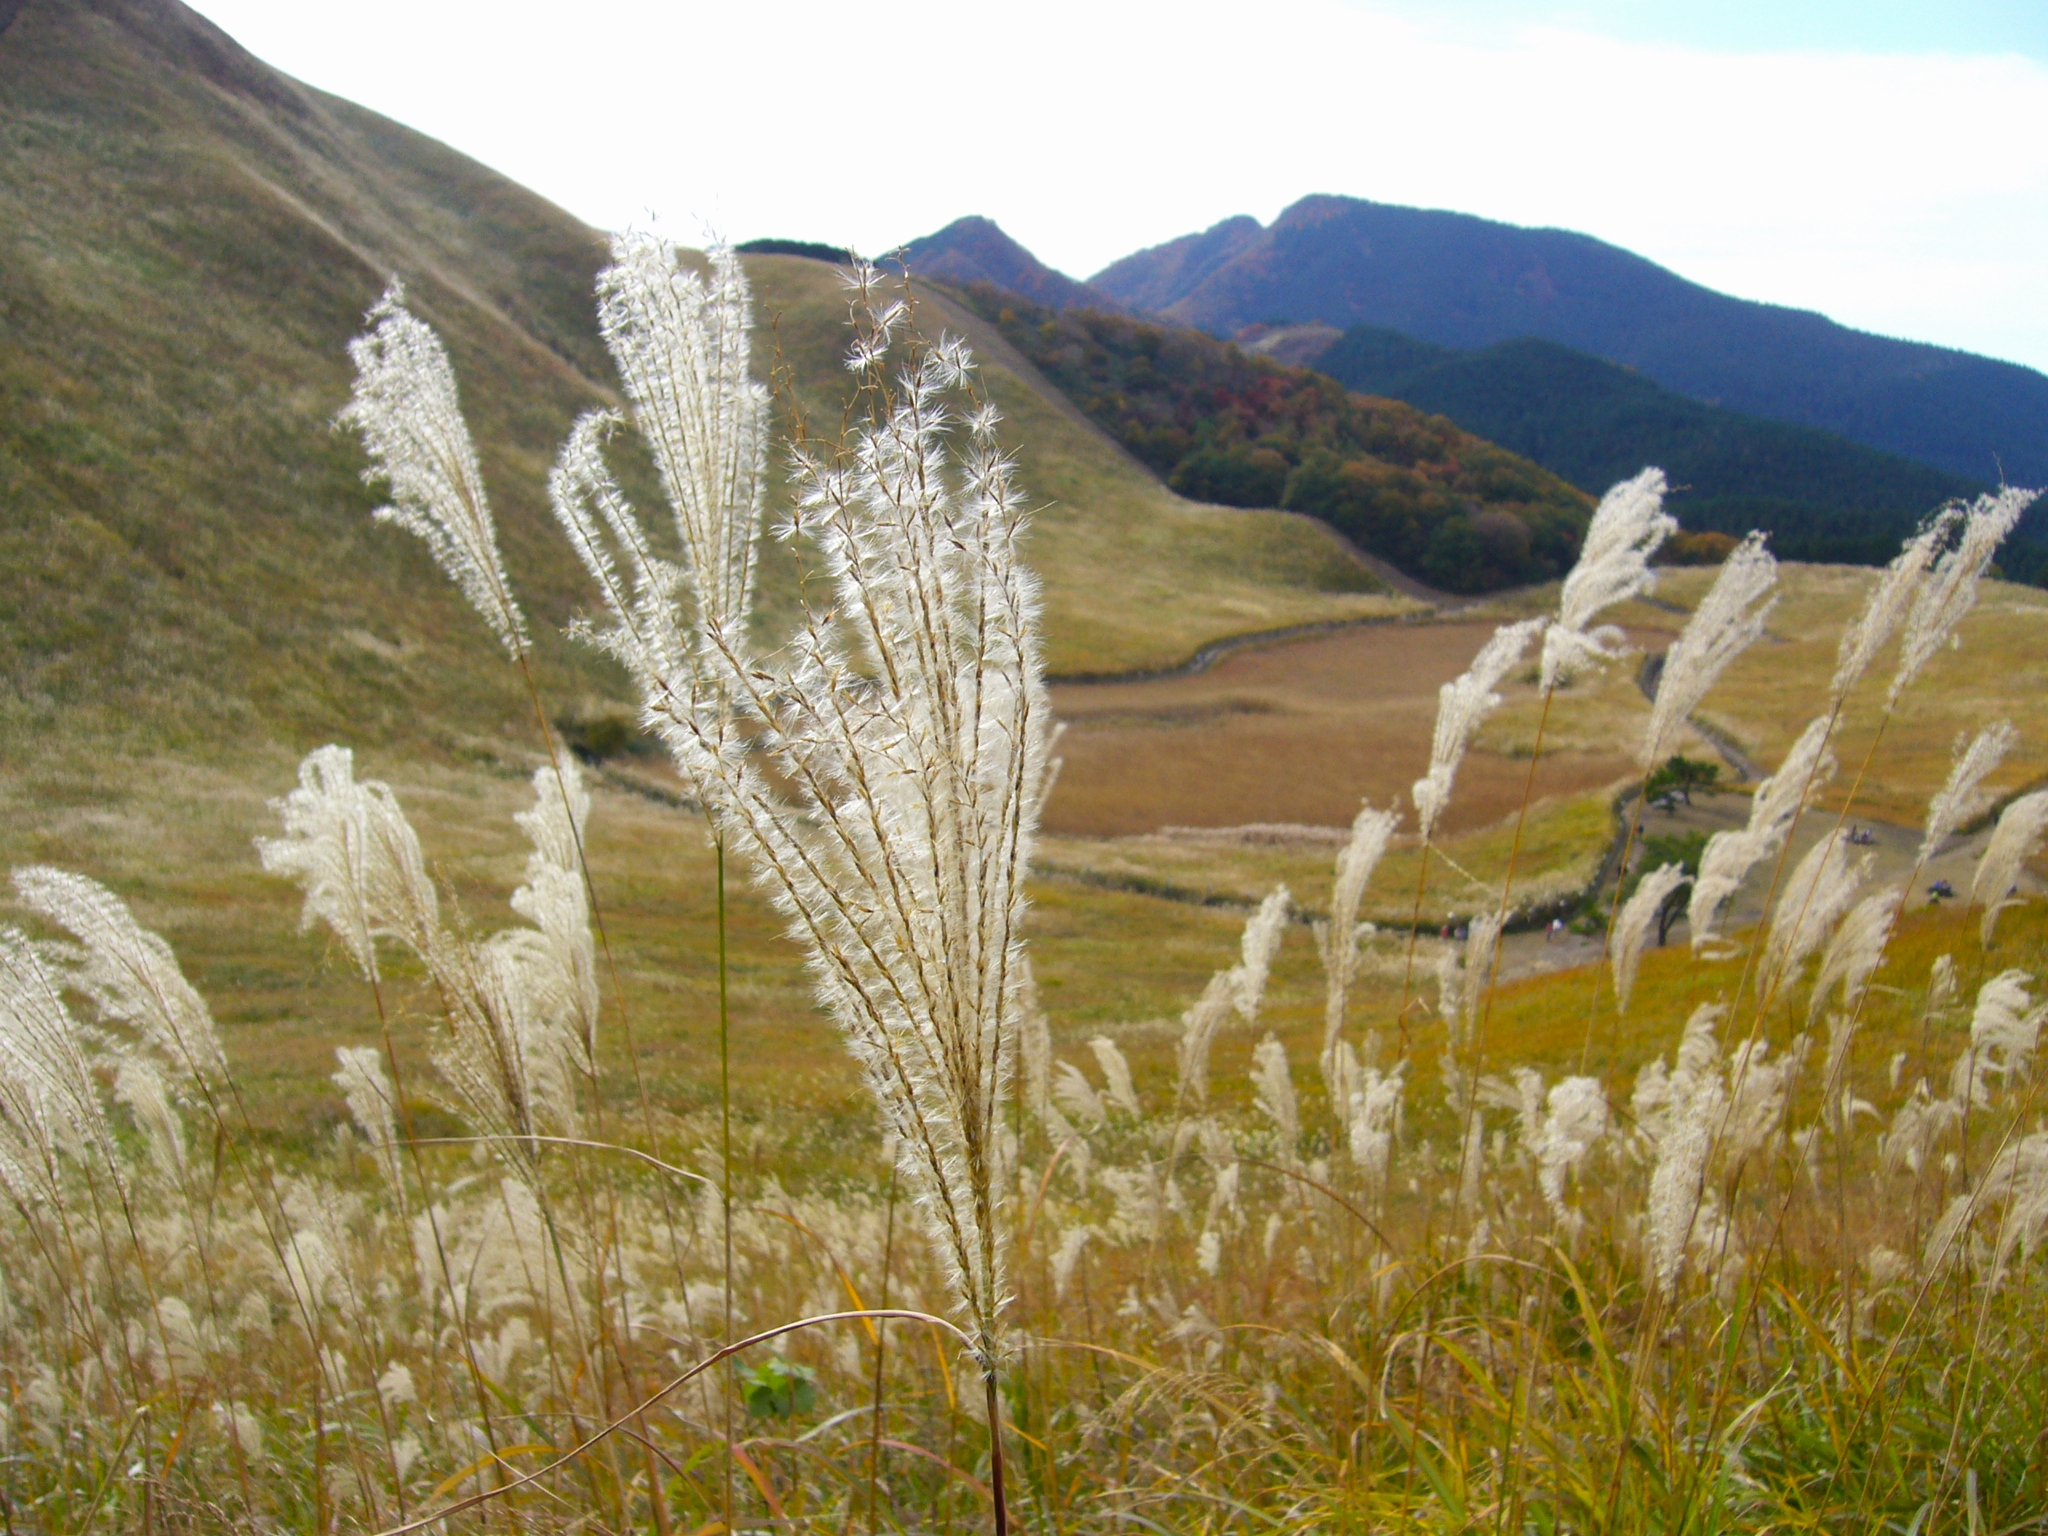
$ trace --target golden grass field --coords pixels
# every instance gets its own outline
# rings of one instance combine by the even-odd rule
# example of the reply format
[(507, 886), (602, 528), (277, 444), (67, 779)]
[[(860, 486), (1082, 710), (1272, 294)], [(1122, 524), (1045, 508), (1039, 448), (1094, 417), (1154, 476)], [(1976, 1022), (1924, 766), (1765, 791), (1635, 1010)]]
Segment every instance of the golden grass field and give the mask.
[[(1234, 655), (1195, 676), (1055, 689), (1065, 761), (1042, 839), (1032, 932), (1042, 990), (1057, 1034), (1073, 1042), (1112, 1024), (1160, 1033), (1233, 949), (1245, 907), (1284, 882), (1309, 912), (1325, 907), (1339, 828), (1364, 796), (1394, 804), (1426, 763), (1436, 685), (1469, 660), (1486, 626), (1461, 620), (1374, 625)], [(366, 990), (321, 937), (296, 934), (297, 893), (258, 869), (251, 840), (275, 829), (266, 802), (292, 787), (295, 757), (271, 746), (230, 767), (162, 758), (102, 760), (67, 747), (0, 781), (0, 859), (71, 867), (109, 883), (171, 940), (228, 1027), (229, 1049), (253, 1096), (299, 1132), (334, 1123), (341, 1110), (326, 1082), (335, 1046), (373, 1039), (376, 1019)], [(600, 779), (589, 845), (598, 894), (628, 999), (628, 1026), (657, 1101), (687, 1119), (704, 1110), (715, 992), (706, 947), (713, 909), (711, 857), (702, 818), (654, 798), (667, 772), (629, 765)], [(1630, 777), (1627, 740), (1646, 710), (1626, 663), (1567, 692), (1554, 707), (1517, 861), (1518, 906), (1583, 888), (1618, 830), (1612, 803)], [(835, 1126), (864, 1121), (862, 1091), (838, 1053), (777, 920), (734, 874), (735, 1005), (745, 1030), (736, 1083), (746, 1113), (768, 1119), (771, 1097), (792, 1093)], [(369, 748), (360, 772), (392, 780), (473, 926), (501, 925), (524, 847), (512, 822), (538, 749), (511, 742), (489, 760), (439, 765)], [(2022, 649), (2016, 628), (2048, 607), (2027, 590), (1993, 584), (1955, 652), (1937, 659), (1888, 734), (1872, 783), (1887, 785), (1894, 814), (1910, 819), (1939, 780), (1958, 721), (1982, 715), (2001, 669), (1992, 648)], [(1509, 860), (1534, 723), (1533, 686), (1521, 677), (1465, 764), (1422, 911), (1428, 925), (1487, 909)], [(1764, 766), (1797, 726), (1768, 725), (1768, 701), (1810, 699), (1813, 675), (1832, 655), (1826, 636), (1759, 645), (1702, 710), (1753, 749)], [(1783, 612), (1815, 627), (1846, 610), (1865, 573), (1791, 567)], [(1298, 930), (1278, 968), (1272, 1015), (1310, 1039), (1319, 972), (1305, 930)], [(2048, 756), (2048, 695), (2031, 689), (1997, 701), (2023, 734), (2000, 780), (2009, 789), (2034, 780)], [(1420, 853), (1399, 838), (1367, 893), (1364, 916), (1389, 927), (1407, 920)], [(1646, 645), (1674, 632), (1682, 616), (1639, 603), (1627, 615), (1631, 634)], [(1682, 604), (1705, 584), (1697, 572), (1667, 573), (1659, 600)], [(424, 997), (401, 1002), (402, 1036), (416, 1039), (432, 1012)], [(1843, 783), (1863, 726), (1845, 726)], [(1740, 814), (1737, 796), (1719, 801), (1714, 815)]]

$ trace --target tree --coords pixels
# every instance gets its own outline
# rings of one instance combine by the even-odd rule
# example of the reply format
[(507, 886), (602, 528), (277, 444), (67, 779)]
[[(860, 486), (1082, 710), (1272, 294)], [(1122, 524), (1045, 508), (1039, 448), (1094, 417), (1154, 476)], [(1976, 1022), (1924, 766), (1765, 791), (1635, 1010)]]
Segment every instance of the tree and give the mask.
[(1664, 796), (1675, 795), (1690, 806), (1694, 790), (1706, 794), (1719, 793), (1721, 765), (1674, 754), (1655, 770), (1646, 781), (1644, 791), (1646, 798), (1653, 803)]

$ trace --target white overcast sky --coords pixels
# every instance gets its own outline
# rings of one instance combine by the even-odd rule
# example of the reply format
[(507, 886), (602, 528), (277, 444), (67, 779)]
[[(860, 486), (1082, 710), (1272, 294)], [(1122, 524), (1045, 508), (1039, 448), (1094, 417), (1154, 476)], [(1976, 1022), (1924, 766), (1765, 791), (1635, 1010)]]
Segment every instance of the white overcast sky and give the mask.
[(1336, 193), (1586, 231), (1728, 293), (1820, 310), (1848, 324), (2048, 367), (2048, 0), (1270, 0), (1138, 5), (1116, 0), (896, 0), (889, 6), (581, 0), (579, 5), (376, 0), (317, 6), (268, 0), (196, 0), (196, 7), (274, 66), (445, 140), (603, 228), (654, 222), (681, 238), (781, 236), (825, 240), (875, 253), (969, 213), (985, 213), (1050, 264), (1084, 277), (1117, 257), (1243, 212), (1266, 221), (1304, 193)]

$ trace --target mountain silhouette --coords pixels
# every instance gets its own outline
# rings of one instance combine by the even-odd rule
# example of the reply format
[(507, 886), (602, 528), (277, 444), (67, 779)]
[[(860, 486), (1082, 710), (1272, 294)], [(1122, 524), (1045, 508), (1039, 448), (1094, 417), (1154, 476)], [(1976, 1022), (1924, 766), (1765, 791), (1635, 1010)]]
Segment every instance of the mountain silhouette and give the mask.
[(1815, 313), (1735, 298), (1693, 283), (1635, 254), (1577, 232), (1519, 227), (1458, 213), (1394, 206), (1335, 196), (1310, 196), (1290, 206), (1267, 228), (1241, 217), (1124, 258), (1091, 277), (1087, 285), (1126, 305), (1226, 336), (1254, 323), (1320, 321), (1343, 330), (1365, 323), (1442, 346), (1470, 350), (1521, 337), (1541, 337), (1637, 370), (1659, 385), (1708, 404), (1824, 430), (1979, 481), (2048, 482), (2048, 376), (2026, 367), (1951, 349), (1855, 331)]

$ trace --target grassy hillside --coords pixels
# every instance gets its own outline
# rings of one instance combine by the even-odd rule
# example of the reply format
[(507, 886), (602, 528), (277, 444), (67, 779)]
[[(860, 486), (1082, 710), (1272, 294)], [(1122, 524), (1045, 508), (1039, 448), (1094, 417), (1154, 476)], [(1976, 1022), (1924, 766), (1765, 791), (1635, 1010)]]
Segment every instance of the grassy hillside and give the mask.
[[(50, 736), (188, 751), (231, 751), (254, 739), (408, 739), (457, 755), (528, 730), (525, 694), (415, 541), (370, 524), (358, 445), (329, 425), (349, 388), (344, 344), (392, 273), (449, 341), (516, 582), (538, 622), (540, 680), (553, 708), (615, 692), (609, 668), (558, 633), (585, 599), (584, 581), (544, 508), (543, 475), (576, 412), (612, 399), (589, 298), (603, 242), (553, 206), (430, 140), (275, 74), (182, 6), (134, 0), (35, 0), (0, 38), (0, 666), (10, 757)], [(1016, 360), (991, 378), (1024, 446), (1025, 485), (1049, 504), (1034, 551), (1047, 576), (1053, 666), (1090, 672), (1172, 662), (1219, 635), (1371, 611), (1375, 582), (1328, 532), (1301, 517), (1221, 513), (1184, 504), (1060, 405), (1038, 400), (1029, 368)], [(778, 312), (803, 394), (821, 399), (836, 387), (834, 271), (814, 261), (754, 259), (764, 346)], [(934, 325), (974, 325), (937, 299)]]
[(1255, 355), (1191, 329), (1161, 326), (1090, 310), (1057, 311), (983, 282), (967, 288), (968, 300), (1097, 423), (1184, 493), (1200, 500), (1242, 507), (1282, 507), (1314, 515), (1409, 574), (1451, 591), (1476, 592), (1559, 577), (1574, 557), (1591, 503), (1559, 478), (1452, 425), (1397, 402), (1353, 395), (1324, 375)]
[(1446, 211), (1390, 206), (1347, 197), (1310, 196), (1287, 208), (1264, 230), (1242, 219), (1127, 257), (1087, 281), (1119, 301), (1221, 335), (1275, 320), (1387, 327), (1445, 347), (1476, 348), (1523, 336), (1542, 337), (1636, 369), (1667, 388), (1729, 409), (1821, 429), (1961, 475), (2032, 485), (2048, 479), (2048, 376), (2016, 364), (1853, 330), (1814, 313), (1734, 298), (1700, 286), (1630, 252), (1568, 230), (1524, 228)]
[[(1634, 371), (1550, 341), (1526, 336), (1469, 352), (1440, 347), (1377, 327), (1357, 326), (1341, 335), (1311, 365), (1358, 391), (1392, 397), (1442, 415), (1596, 493), (1648, 463), (1663, 467), (1677, 488), (1671, 505), (1688, 529), (1739, 533), (1766, 527), (1781, 558), (1882, 564), (1923, 516), (1945, 501), (1981, 492), (1982, 484), (1830, 433), (1709, 406), (1672, 392)], [(2048, 560), (2048, 513), (2035, 513), (2000, 557), (2006, 571), (2030, 580)]]

